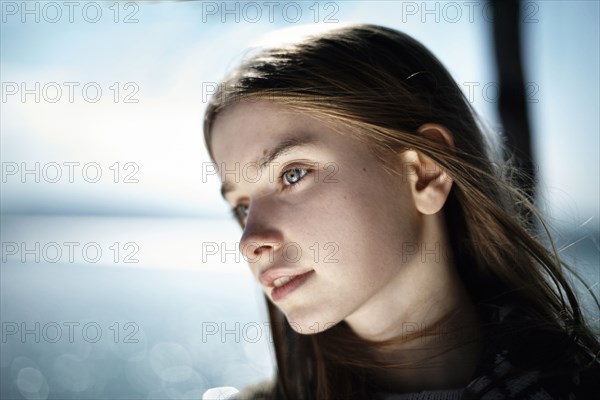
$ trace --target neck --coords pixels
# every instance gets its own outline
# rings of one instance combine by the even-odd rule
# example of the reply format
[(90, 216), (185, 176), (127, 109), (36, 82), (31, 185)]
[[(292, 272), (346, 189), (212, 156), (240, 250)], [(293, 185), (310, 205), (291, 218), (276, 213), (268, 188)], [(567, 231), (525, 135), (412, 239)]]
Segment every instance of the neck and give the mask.
[(376, 363), (387, 367), (379, 370), (371, 375), (371, 381), (382, 390), (392, 392), (411, 392), (425, 390), (436, 390), (458, 388), (463, 388), (469, 383), (478, 364), (481, 353), (481, 334), (479, 324), (471, 307), (465, 307), (451, 313), (444, 322), (429, 327), (401, 339), (400, 344), (387, 346), (373, 351), (372, 356)]
[[(345, 320), (356, 335), (371, 342), (376, 342), (370, 356), (375, 363), (385, 365), (372, 374), (371, 381), (385, 390), (398, 392), (460, 388), (468, 384), (477, 366), (481, 353), (481, 326), (475, 309), (456, 271), (451, 252), (442, 252), (441, 258), (420, 257), (399, 267), (397, 275), (377, 295)], [(439, 232), (444, 232), (441, 218), (430, 218), (425, 224), (426, 228), (421, 239), (423, 243), (438, 243), (440, 249), (449, 249), (447, 237)]]

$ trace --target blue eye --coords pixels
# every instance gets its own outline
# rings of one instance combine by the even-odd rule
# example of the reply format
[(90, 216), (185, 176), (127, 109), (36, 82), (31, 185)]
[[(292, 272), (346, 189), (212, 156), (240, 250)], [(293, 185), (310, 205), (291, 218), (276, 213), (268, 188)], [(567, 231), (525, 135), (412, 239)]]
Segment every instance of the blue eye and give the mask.
[(308, 170), (304, 168), (299, 168), (295, 167), (297, 168), (292, 168), (287, 170), (283, 172), (281, 176), (284, 180), (284, 186), (291, 186), (295, 184), (301, 180), (308, 172)]
[[(280, 182), (281, 180), (285, 190), (287, 190), (298, 184), (305, 176), (311, 172), (311, 170), (306, 168), (295, 167), (285, 170), (280, 176)], [(249, 204), (239, 204), (231, 209), (232, 216), (237, 220), (239, 224), (243, 227), (245, 219), (248, 217), (249, 209)]]
[(234, 218), (243, 226), (243, 222), (246, 217), (247, 219), (248, 211), (248, 205), (246, 204), (239, 204), (231, 209)]

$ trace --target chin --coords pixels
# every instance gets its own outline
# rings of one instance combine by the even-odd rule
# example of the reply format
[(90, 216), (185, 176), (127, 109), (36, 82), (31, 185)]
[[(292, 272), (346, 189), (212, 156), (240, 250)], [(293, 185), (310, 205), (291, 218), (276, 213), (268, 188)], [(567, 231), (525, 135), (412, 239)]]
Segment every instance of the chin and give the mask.
[(336, 325), (339, 321), (335, 320), (335, 321), (318, 318), (298, 315), (298, 313), (291, 313), (286, 315), (287, 321), (291, 328), (297, 333), (303, 335), (310, 335), (319, 333), (327, 330)]

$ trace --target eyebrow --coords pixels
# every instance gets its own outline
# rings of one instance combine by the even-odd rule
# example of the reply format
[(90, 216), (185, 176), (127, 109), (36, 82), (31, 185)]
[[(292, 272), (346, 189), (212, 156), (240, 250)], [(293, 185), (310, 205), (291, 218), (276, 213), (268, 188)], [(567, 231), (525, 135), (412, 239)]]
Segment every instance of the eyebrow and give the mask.
[[(278, 158), (300, 147), (315, 143), (318, 140), (313, 136), (304, 134), (302, 135), (298, 135), (287, 137), (282, 140), (257, 162), (261, 171), (268, 165)], [(225, 195), (233, 190), (234, 190), (234, 185), (229, 182), (224, 182), (221, 188), (221, 195), (225, 200)]]

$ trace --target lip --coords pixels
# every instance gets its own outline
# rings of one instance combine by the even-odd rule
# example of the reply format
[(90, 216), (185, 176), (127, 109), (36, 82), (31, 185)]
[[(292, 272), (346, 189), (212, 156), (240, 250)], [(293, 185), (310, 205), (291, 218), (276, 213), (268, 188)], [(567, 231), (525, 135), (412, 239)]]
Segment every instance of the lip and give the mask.
[(271, 289), (271, 297), (274, 302), (284, 299), (289, 294), (294, 291), (305, 283), (313, 274), (315, 270), (310, 270), (307, 272), (299, 275), (295, 275), (290, 281), (281, 286)]
[[(268, 288), (274, 288), (274, 281), (280, 278), (285, 277), (294, 277), (302, 275), (314, 270), (312, 269), (300, 269), (296, 267), (272, 267), (260, 273), (258, 279), (260, 283), (264, 286)], [(288, 285), (287, 284), (283, 285), (284, 286)]]

